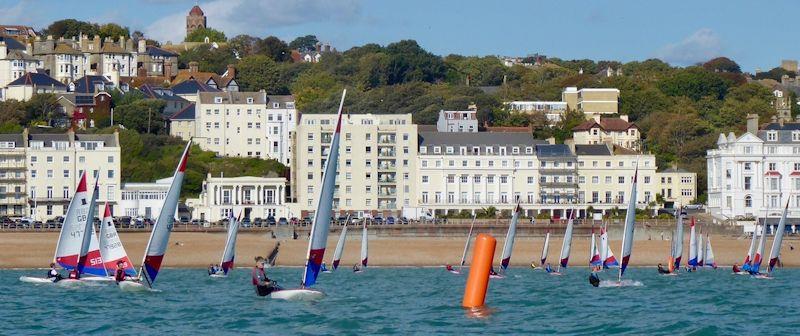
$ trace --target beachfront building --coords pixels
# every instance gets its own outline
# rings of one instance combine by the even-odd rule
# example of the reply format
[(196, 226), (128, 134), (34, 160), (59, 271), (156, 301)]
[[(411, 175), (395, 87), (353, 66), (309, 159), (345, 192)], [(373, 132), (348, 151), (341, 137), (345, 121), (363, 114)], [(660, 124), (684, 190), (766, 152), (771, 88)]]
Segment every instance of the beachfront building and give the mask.
[[(381, 214), (386, 216), (399, 213), (404, 207), (414, 206), (416, 196), (414, 177), (417, 154), (417, 125), (413, 124), (411, 114), (350, 114), (342, 117), (337, 186), (334, 196), (334, 209), (349, 212), (359, 217)], [(315, 209), (325, 164), (336, 123), (336, 114), (302, 114), (295, 137), (294, 160), (292, 166), (292, 189), (297, 208), (304, 216)]]
[(575, 144), (574, 148), (577, 158), (578, 183), (580, 187), (578, 195), (578, 202), (590, 206), (597, 211), (605, 212), (614, 208), (626, 209), (628, 205), (633, 178), (638, 168), (637, 208), (643, 208), (651, 204), (656, 209), (656, 196), (661, 190), (660, 177), (656, 171), (656, 163), (655, 156), (651, 154), (634, 152), (614, 145), (606, 144), (591, 144), (587, 145)]
[(135, 218), (156, 219), (160, 213), (163, 204), (172, 181), (172, 177), (168, 177), (151, 182), (131, 182), (123, 183), (121, 187), (121, 198), (116, 209), (115, 216), (125, 216)]
[(603, 116), (617, 114), (618, 110), (620, 90), (613, 88), (589, 88), (577, 89), (577, 87), (566, 87), (562, 93), (562, 101), (567, 103), (567, 109), (574, 111), (581, 111), (589, 118), (596, 116)]
[(538, 203), (539, 195), (539, 163), (536, 156), (536, 146), (546, 142), (539, 140), (535, 140), (530, 133), (504, 133), (484, 132), (472, 133), (420, 132), (419, 154), (416, 158), (417, 173), (414, 180), (417, 185), (416, 202), (419, 207), (437, 216), (464, 211), (472, 213), (490, 207), (494, 207), (501, 211), (512, 211), (518, 201), (528, 211), (532, 211), (530, 205)]
[(170, 134), (186, 140), (194, 136), (202, 149), (216, 152), (218, 156), (237, 157), (251, 157), (265, 159), (275, 159), (286, 165), (291, 164), (292, 135), (295, 130), (297, 119), (297, 113), (292, 96), (267, 95), (263, 90), (258, 92), (199, 92), (196, 103), (179, 112), (171, 118)]
[(539, 197), (538, 201), (543, 209), (550, 212), (551, 218), (560, 218), (566, 215), (566, 210), (574, 208), (578, 201), (578, 192), (579, 186), (577, 172), (577, 157), (568, 145), (562, 144), (540, 144), (536, 146), (536, 156), (539, 161), (538, 167), (539, 181)]
[(209, 174), (202, 185), (202, 190), (198, 198), (186, 199), (186, 204), (192, 214), (192, 218), (201, 220), (214, 222), (229, 218), (231, 214), (236, 217), (240, 216), (244, 219), (254, 220), (258, 218), (265, 219), (273, 216), (276, 220), (281, 217), (298, 217), (298, 214), (291, 213), (285, 202), (287, 193), (286, 178), (271, 174), (266, 177), (245, 176), (241, 177), (225, 177), (221, 175), (215, 178)]
[(41, 66), (41, 62), (26, 52), (24, 45), (23, 45), (11, 38), (0, 38), (0, 88), (5, 87), (13, 81), (29, 72), (35, 72), (37, 68)]
[(800, 120), (790, 121), (774, 118), (768, 123), (759, 126), (758, 115), (748, 115), (746, 132), (738, 136), (731, 132), (727, 136), (720, 133), (716, 148), (707, 151), (708, 197), (707, 211), (721, 219), (749, 217), (762, 217), (766, 214), (772, 217), (778, 217), (787, 200), (789, 200), (789, 217), (800, 218)]
[(0, 216), (17, 217), (22, 217), (27, 215), (27, 195), (26, 191), (27, 167), (25, 151), (28, 137), (27, 129), (20, 134), (0, 134)]
[(67, 86), (44, 73), (30, 72), (18, 78), (10, 83), (4, 88), (0, 88), (0, 97), (6, 100), (11, 99), (19, 101), (26, 101), (31, 99), (34, 94), (52, 93), (53, 94), (62, 94), (67, 92)]
[(477, 106), (473, 104), (469, 106), (468, 110), (462, 111), (450, 111), (440, 110), (437, 122), (437, 132), (478, 132)]
[(573, 140), (575, 144), (610, 144), (634, 151), (641, 151), (641, 134), (638, 127), (635, 123), (628, 121), (627, 115), (622, 115), (618, 118), (604, 118), (599, 115), (594, 115), (589, 119), (573, 128)]
[(658, 172), (658, 178), (661, 184), (661, 188), (659, 193), (662, 197), (665, 208), (678, 208), (682, 206), (693, 204), (696, 200), (697, 194), (696, 183), (697, 177), (695, 173), (674, 166)]
[(544, 115), (550, 125), (554, 125), (560, 121), (561, 121), (563, 115), (567, 110), (567, 102), (551, 101), (511, 101), (504, 103), (507, 109), (513, 112), (520, 112), (533, 114), (534, 113), (540, 113)]
[(29, 213), (33, 219), (42, 221), (64, 215), (82, 172), (87, 171), (87, 183), (92, 186), (97, 178), (99, 188), (98, 203), (108, 202), (113, 208), (120, 198), (121, 154), (118, 133), (108, 134), (76, 134), (70, 130), (65, 134), (29, 134), (27, 139), (26, 158), (28, 165), (26, 177)]

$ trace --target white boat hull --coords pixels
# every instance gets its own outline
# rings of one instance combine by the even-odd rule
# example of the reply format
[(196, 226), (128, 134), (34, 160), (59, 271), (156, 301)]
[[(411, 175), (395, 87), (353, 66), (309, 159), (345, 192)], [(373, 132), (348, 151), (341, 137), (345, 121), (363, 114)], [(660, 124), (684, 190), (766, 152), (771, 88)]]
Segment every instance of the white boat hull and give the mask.
[(505, 277), (501, 275), (490, 275), (489, 278), (492, 279), (502, 279)]
[(94, 282), (113, 282), (116, 280), (112, 277), (92, 277), (88, 276), (87, 277), (83, 277), (79, 280), (85, 281)]
[(225, 274), (221, 274), (217, 273), (219, 274), (213, 274), (209, 275), (209, 277), (214, 278), (225, 278), (228, 276)]
[(118, 283), (119, 289), (126, 292), (148, 292), (153, 290), (141, 282), (135, 281), (130, 281), (126, 280)]
[(48, 278), (34, 277), (26, 276), (22, 276), (18, 279), (22, 282), (36, 284), (53, 284), (53, 283), (52, 279)]
[(325, 295), (323, 292), (311, 289), (284, 289), (270, 293), (269, 297), (273, 299), (291, 301), (316, 301), (322, 299)]

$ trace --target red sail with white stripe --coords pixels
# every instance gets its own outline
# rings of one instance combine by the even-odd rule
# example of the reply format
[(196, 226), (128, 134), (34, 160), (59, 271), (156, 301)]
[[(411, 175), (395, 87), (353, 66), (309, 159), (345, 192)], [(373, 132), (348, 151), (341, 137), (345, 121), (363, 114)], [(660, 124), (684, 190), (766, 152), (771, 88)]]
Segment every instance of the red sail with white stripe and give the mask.
[[(75, 193), (72, 198), (68, 207), (61, 229), (56, 248), (54, 259), (63, 268), (70, 270), (74, 269), (77, 265), (83, 242), (87, 221), (90, 217), (90, 197), (84, 171), (81, 175)], [(90, 235), (90, 239), (87, 252), (88, 260), (99, 258), (98, 246), (95, 235)], [(84, 272), (89, 271), (84, 265)], [(95, 274), (98, 275), (106, 275), (104, 274)]]
[(335, 130), (326, 162), (324, 171), (322, 184), (312, 225), (311, 230), (305, 268), (302, 279), (302, 287), (309, 287), (316, 283), (316, 280), (320, 270), (326, 247), (333, 207), (333, 197), (338, 164), (340, 136), (342, 120), (342, 113), (343, 105), (346, 93), (344, 89), (338, 110)]
[[(235, 251), (239, 225), (239, 218), (234, 218), (231, 213), (229, 220), (229, 225), (227, 234), (226, 243), (223, 253), (221, 261), (221, 266), (223, 273), (227, 275), (230, 269), (234, 268)], [(241, 217), (241, 212), (239, 216)]]
[(573, 209), (566, 228), (564, 238), (562, 241), (562, 246), (560, 254), (559, 272), (561, 268), (567, 268), (570, 254), (575, 214), (575, 210)]
[(144, 258), (139, 274), (139, 277), (144, 279), (147, 285), (151, 287), (160, 269), (168, 244), (170, 234), (172, 229), (179, 200), (186, 167), (191, 146), (191, 139), (190, 139), (183, 152), (176, 169), (170, 186), (158, 217), (153, 227), (149, 241), (145, 251)]
[(638, 162), (633, 179), (633, 182), (626, 215), (621, 252), (621, 263), (618, 277), (620, 281), (630, 260), (632, 252), (633, 241), (635, 222), (635, 216), (637, 192), (638, 166)]
[(780, 255), (780, 251), (782, 243), (783, 236), (785, 231), (787, 216), (789, 202), (787, 199), (787, 202), (776, 230), (774, 236), (773, 244), (770, 252), (770, 256), (768, 268), (768, 273), (772, 273), (772, 272), (778, 261)]
[(106, 202), (105, 207), (104, 215), (100, 225), (100, 253), (104, 262), (105, 268), (109, 270), (115, 270), (117, 267), (117, 263), (122, 262), (125, 273), (129, 276), (135, 276), (136, 272), (134, 267), (127, 254), (121, 241), (114, 224), (110, 206)]
[(94, 219), (94, 215), (96, 207), (96, 202), (99, 192), (98, 181), (96, 179), (89, 205), (87, 215), (85, 221), (81, 224), (84, 226), (77, 268), (78, 275), (85, 273), (103, 276), (107, 276), (107, 272), (103, 264), (102, 258), (99, 251), (99, 245), (95, 234)]

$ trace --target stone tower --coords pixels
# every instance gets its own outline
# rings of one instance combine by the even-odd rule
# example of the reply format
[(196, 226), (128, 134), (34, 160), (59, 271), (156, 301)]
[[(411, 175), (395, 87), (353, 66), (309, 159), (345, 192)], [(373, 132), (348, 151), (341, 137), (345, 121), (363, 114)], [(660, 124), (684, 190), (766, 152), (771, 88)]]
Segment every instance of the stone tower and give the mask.
[(207, 28), (207, 19), (204, 13), (198, 5), (194, 5), (191, 9), (186, 19), (186, 34), (187, 36), (195, 30), (199, 28)]

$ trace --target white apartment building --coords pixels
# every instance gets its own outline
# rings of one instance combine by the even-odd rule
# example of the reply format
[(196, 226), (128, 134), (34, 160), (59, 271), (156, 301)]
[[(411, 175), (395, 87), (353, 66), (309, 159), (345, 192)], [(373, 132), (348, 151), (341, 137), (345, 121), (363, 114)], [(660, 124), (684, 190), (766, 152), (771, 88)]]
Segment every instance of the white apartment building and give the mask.
[(440, 110), (437, 122), (437, 131), (442, 132), (478, 132), (477, 106), (473, 104), (469, 106), (468, 110), (462, 111), (450, 111)]
[(163, 204), (172, 181), (172, 177), (157, 180), (151, 183), (143, 182), (133, 182), (123, 183), (121, 187), (121, 197), (114, 216), (126, 216), (134, 218), (139, 217), (147, 219), (152, 219), (157, 218), (161, 211)]
[(580, 188), (578, 195), (579, 203), (594, 207), (595, 211), (601, 210), (604, 212), (615, 207), (626, 210), (629, 201), (633, 177), (638, 166), (637, 207), (644, 208), (650, 203), (656, 201), (656, 194), (660, 193), (661, 189), (660, 177), (656, 171), (656, 163), (655, 156), (651, 154), (643, 154), (619, 149), (607, 144), (593, 145), (583, 145), (575, 144), (578, 167), (578, 181)]
[(748, 217), (762, 218), (766, 215), (773, 217), (779, 217), (785, 202), (789, 200), (789, 217), (796, 218), (800, 217), (800, 121), (779, 121), (775, 119), (759, 128), (758, 115), (748, 115), (747, 132), (738, 136), (731, 132), (727, 136), (720, 134), (716, 148), (707, 150), (708, 197), (707, 211), (721, 219)]
[(286, 179), (278, 176), (258, 177), (247, 176), (241, 177), (213, 177), (209, 174), (203, 184), (201, 193), (198, 198), (186, 200), (186, 204), (191, 210), (192, 218), (212, 222), (229, 218), (230, 214), (253, 220), (257, 218), (265, 219), (271, 216), (277, 219), (281, 217), (299, 217), (299, 214), (291, 213), (285, 201), (287, 192)]
[[(334, 210), (351, 212), (360, 217), (380, 214), (387, 215), (399, 213), (404, 207), (416, 206), (414, 175), (416, 171), (417, 143), (417, 125), (413, 124), (411, 114), (389, 114), (385, 115), (365, 114), (343, 115), (341, 133), (337, 185), (334, 197)], [(336, 114), (303, 114), (297, 127), (295, 158), (292, 168), (292, 189), (298, 208), (304, 216), (315, 209), (325, 163), (336, 122)]]
[(0, 216), (19, 217), (27, 216), (27, 201), (26, 184), (27, 168), (25, 150), (27, 139), (27, 129), (21, 134), (0, 134)]
[(545, 141), (535, 140), (530, 133), (493, 133), (489, 132), (471, 133), (420, 132), (419, 154), (417, 158), (417, 171), (416, 175), (417, 193), (417, 205), (426, 211), (440, 215), (450, 212), (459, 212), (463, 210), (473, 212), (492, 206), (500, 210), (512, 211), (518, 201), (522, 204), (526, 211), (531, 211), (533, 207), (525, 207), (539, 202), (539, 164), (535, 154), (535, 146)]
[(0, 39), (0, 88), (3, 88), (13, 81), (22, 76), (27, 72), (35, 72), (38, 67), (40, 67), (41, 62), (25, 52), (24, 46), (20, 49), (14, 48), (15, 45), (20, 43), (7, 39)]
[(641, 134), (638, 127), (635, 123), (629, 122), (627, 115), (623, 115), (618, 118), (602, 118), (598, 115), (594, 115), (588, 120), (573, 128), (573, 140), (575, 144), (610, 144), (618, 146), (634, 151), (640, 151), (641, 147)]
[(197, 142), (203, 149), (216, 152), (218, 156), (241, 157), (252, 157), (264, 159), (275, 159), (286, 165), (290, 165), (292, 144), (291, 139), (297, 123), (297, 113), (292, 96), (270, 96), (262, 92), (199, 92), (193, 111), (193, 121), (188, 107), (186, 112), (177, 114), (173, 120), (170, 134), (187, 140), (193, 136), (197, 138)]
[(103, 203), (107, 201), (114, 207), (120, 198), (121, 152), (117, 133), (109, 134), (77, 134), (70, 131), (65, 134), (29, 134), (26, 152), (27, 170), (27, 189), (31, 218), (42, 221), (65, 214), (69, 203), (82, 172), (87, 171), (87, 181), (91, 187), (97, 177), (99, 188), (98, 202)]
[(553, 125), (561, 121), (563, 115), (567, 110), (567, 102), (549, 101), (511, 101), (509, 102), (504, 102), (505, 107), (513, 112), (534, 113), (542, 113), (546, 117), (549, 124)]

